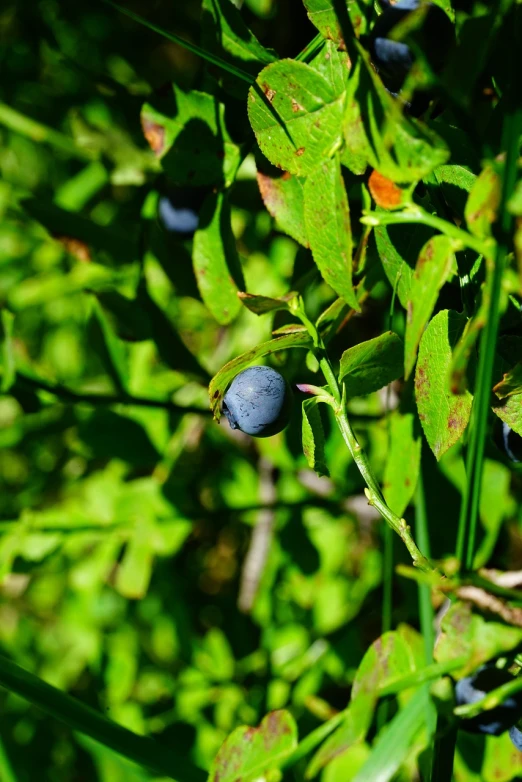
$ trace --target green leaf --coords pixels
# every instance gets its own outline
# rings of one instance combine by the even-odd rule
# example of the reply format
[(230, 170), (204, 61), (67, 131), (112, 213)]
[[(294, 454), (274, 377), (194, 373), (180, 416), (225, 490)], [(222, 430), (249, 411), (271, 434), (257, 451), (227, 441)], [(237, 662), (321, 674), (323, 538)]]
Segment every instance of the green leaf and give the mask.
[(156, 155), (161, 159), (162, 166), (172, 181), (179, 185), (201, 186), (220, 185), (228, 186), (233, 180), (240, 162), (240, 151), (238, 145), (233, 142), (226, 126), (223, 107), (214, 96), (194, 90), (186, 93), (173, 84), (173, 97), (142, 105), (141, 121), (144, 134)]
[(215, 418), (219, 421), (221, 414), (221, 403), (227, 388), (232, 379), (242, 370), (260, 358), (278, 351), (296, 347), (309, 349), (313, 343), (307, 331), (298, 331), (282, 335), (257, 346), (227, 363), (214, 377), (209, 386), (209, 394), (211, 407)]
[(354, 290), (352, 280), (352, 237), (348, 202), (338, 156), (324, 161), (307, 177), (304, 188), (304, 208), (306, 231), (314, 259), (324, 280), (354, 309), (360, 310)]
[(329, 764), (325, 768), (321, 778), (322, 782), (351, 782), (357, 773), (363, 766), (370, 754), (370, 749), (366, 743), (360, 743), (352, 746), (341, 754), (333, 758)]
[[(324, 37), (331, 40), (338, 46), (345, 47), (342, 32), (337, 17), (333, 0), (303, 0), (310, 20)], [(355, 34), (357, 38), (368, 31), (368, 20), (372, 10), (372, 4), (363, 0), (351, 0), (346, 3), (348, 14)]]
[(473, 234), (481, 238), (491, 236), (491, 227), (497, 218), (498, 209), (500, 204), (501, 189), (500, 178), (492, 166), (488, 165), (483, 170), (474, 184), (466, 203), (465, 212), (465, 217), (468, 229)]
[(455, 260), (451, 241), (447, 236), (437, 235), (429, 240), (420, 252), (411, 285), (407, 307), (407, 315), (405, 339), (405, 378), (408, 378), (415, 364), (418, 347), (426, 324), (430, 319), (437, 300), (439, 291), (448, 278), (454, 266)]
[(365, 160), (385, 177), (394, 182), (405, 184), (417, 182), (447, 160), (449, 156), (449, 150), (441, 138), (421, 122), (403, 115), (399, 104), (386, 90), (371, 64), (367, 54), (356, 41), (360, 58), (353, 68), (348, 83), (343, 130), (346, 149), (342, 156), (349, 155), (360, 163)]
[(143, 598), (147, 592), (152, 572), (154, 553), (150, 525), (146, 523), (141, 523), (134, 529), (126, 546), (122, 561), (119, 563), (115, 581), (115, 586), (118, 592), (126, 598), (138, 600)]
[(368, 782), (368, 780), (378, 780), (385, 782), (392, 779), (408, 757), (410, 749), (416, 737), (425, 726), (426, 718), (427, 692), (421, 688), (393, 718), (389, 724), (380, 732), (372, 749), (371, 755), (355, 777), (353, 782)]
[(339, 381), (345, 381), (347, 398), (365, 395), (380, 389), (401, 376), (403, 372), (403, 343), (397, 335), (390, 331), (370, 340), (361, 343), (347, 350), (342, 355), (340, 365)]
[(276, 221), (278, 227), (305, 247), (309, 247), (304, 218), (304, 196), (303, 189), (305, 180), (286, 171), (282, 171), (274, 166), (262, 155), (258, 155), (256, 159), (257, 165), (257, 180), (262, 199), (268, 211)]
[(346, 90), (350, 69), (350, 61), (347, 52), (342, 50), (331, 40), (327, 40), (313, 58), (307, 63), (325, 78), (331, 85), (337, 94), (340, 94)]
[(339, 148), (342, 139), (341, 128), (345, 94), (338, 95), (329, 83), (314, 69), (300, 62), (284, 59), (265, 67), (257, 77), (256, 84), (249, 90), (248, 115), (259, 146), (264, 155), (276, 166), (298, 176), (306, 175), (315, 169), (320, 162), (329, 157)]
[(512, 429), (518, 434), (522, 436), (522, 394), (520, 393), (508, 397), (502, 402), (496, 403), (492, 408), (493, 412)]
[(519, 362), (507, 372), (503, 374), (503, 378), (494, 386), (493, 390), (497, 397), (502, 400), (510, 396), (517, 395), (522, 393), (522, 363)]
[(320, 410), (318, 406), (319, 402), (317, 398), (313, 398), (304, 401), (302, 407), (303, 416), (302, 423), (302, 435), (303, 451), (309, 467), (315, 471), (319, 476), (328, 476), (329, 472), (326, 465), (324, 449), (324, 432), (321, 417)]
[(434, 234), (433, 230), (421, 225), (411, 225), (406, 228), (400, 224), (395, 226), (378, 226), (374, 229), (374, 233), (377, 251), (385, 273), (393, 289), (396, 289), (399, 300), (403, 307), (407, 308), (414, 272), (415, 264), (423, 246)]
[(403, 413), (394, 410), (389, 420), (389, 442), (382, 488), (388, 505), (401, 518), (413, 496), (419, 475), (422, 444), (419, 427), (415, 415), (410, 412)]
[(294, 291), (278, 298), (274, 298), (265, 296), (246, 293), (239, 291), (237, 295), (245, 307), (255, 314), (260, 315), (273, 311), (282, 310), (287, 311), (291, 311), (290, 303), (297, 298), (298, 294)]
[(89, 323), (89, 338), (92, 346), (100, 358), (116, 389), (125, 396), (128, 392), (128, 368), (124, 345), (114, 332), (97, 300), (93, 299), (91, 315)]
[(272, 769), (277, 769), (282, 762), (297, 746), (297, 727), (291, 714), (284, 710), (270, 712), (257, 728), (243, 726), (238, 728), (226, 739), (213, 762), (207, 782), (251, 782), (265, 778), (266, 773)]
[(415, 378), (415, 392), (419, 416), (427, 441), (437, 460), (460, 438), (468, 423), (471, 411), (472, 396), (469, 390), (460, 395), (451, 392), (449, 374), (451, 365), (452, 351), (462, 333), (466, 320), (465, 316), (451, 310), (443, 310), (432, 319), (423, 335), (420, 346)]
[[(255, 77), (263, 66), (277, 59), (276, 53), (262, 46), (252, 32), (246, 25), (239, 11), (230, 0), (203, 0), (202, 6), (201, 27), (202, 33), (201, 42), (203, 47), (223, 60), (239, 68)], [(228, 74), (224, 73), (224, 82), (226, 87), (232, 88), (233, 93), (241, 97), (245, 96), (247, 85), (237, 79), (232, 80)]]
[(437, 662), (443, 662), (462, 657), (467, 661), (455, 674), (456, 678), (460, 678), (469, 674), (482, 664), (514, 649), (522, 642), (522, 628), (510, 626), (501, 622), (487, 620), (483, 617), (473, 612), (469, 602), (454, 602), (444, 616), (441, 625), (441, 631), (435, 647), (434, 657)]
[(230, 207), (225, 193), (211, 193), (206, 199), (201, 210), (199, 226), (193, 238), (193, 264), (199, 290), (203, 301), (218, 323), (226, 325), (234, 319), (242, 307), (237, 294), (239, 289), (243, 290), (245, 286), (240, 263), (231, 226)]
[(16, 378), (16, 367), (13, 346), (13, 337), (14, 315), (4, 308), (1, 311), (1, 319), (0, 323), (2, 343), (2, 375), (1, 380), (0, 389), (4, 394), (10, 389)]

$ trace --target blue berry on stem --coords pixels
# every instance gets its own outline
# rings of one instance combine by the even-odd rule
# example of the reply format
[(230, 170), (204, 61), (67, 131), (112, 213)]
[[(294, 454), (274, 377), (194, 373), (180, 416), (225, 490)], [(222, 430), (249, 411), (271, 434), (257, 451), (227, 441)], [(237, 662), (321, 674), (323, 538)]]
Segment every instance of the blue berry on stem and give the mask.
[[(472, 718), (462, 720), (461, 727), (466, 731), (497, 736), (506, 731), (518, 721), (522, 715), (522, 706), (521, 695), (517, 694), (509, 697), (501, 704)], [(455, 693), (457, 705), (465, 705), (475, 703), (483, 698), (488, 693), (504, 684), (513, 681), (513, 677), (508, 671), (497, 668), (493, 665), (487, 665), (482, 667), (472, 675), (459, 680), (455, 687)]]
[(232, 429), (239, 429), (243, 432), (255, 437), (269, 437), (283, 430), (289, 423), (292, 405), (293, 396), (290, 386), (280, 373), (270, 367), (262, 366), (253, 366), (240, 372), (233, 380), (224, 397), (223, 404), (223, 412), (227, 418)]

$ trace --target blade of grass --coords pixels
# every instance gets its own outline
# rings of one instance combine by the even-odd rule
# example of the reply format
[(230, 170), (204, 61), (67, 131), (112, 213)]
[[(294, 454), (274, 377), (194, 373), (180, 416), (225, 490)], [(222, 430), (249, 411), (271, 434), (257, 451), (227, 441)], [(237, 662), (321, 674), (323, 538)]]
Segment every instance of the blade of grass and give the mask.
[(321, 48), (324, 45), (325, 41), (322, 35), (319, 32), (307, 45), (303, 50), (296, 55), (295, 60), (303, 62), (308, 62)]
[(13, 770), (7, 754), (3, 740), (0, 735), (0, 779), (4, 782), (17, 782), (17, 778)]
[[(120, 5), (112, 0), (100, 0), (105, 4), (124, 14), (138, 23), (157, 33), (210, 63), (215, 65), (251, 85), (255, 80), (250, 74), (229, 63), (199, 46), (190, 42), (174, 33), (170, 32), (146, 19), (138, 14)], [(261, 70), (263, 66), (260, 62), (259, 70)]]
[(513, 190), (517, 176), (517, 162), (520, 144), (519, 140), (522, 129), (522, 109), (517, 101), (505, 115), (503, 131), (502, 148), (507, 153), (502, 178), (501, 202), (499, 208), (500, 221), (498, 241), (495, 254), (491, 293), (487, 321), (480, 339), (479, 358), (476, 390), (471, 419), (469, 443), (466, 462), (467, 482), (460, 513), (457, 549), (457, 557), (463, 570), (472, 570), (473, 564), (476, 532), (481, 488), (488, 417), (490, 402), (493, 368), (500, 317), (500, 300), (502, 280), (506, 258), (510, 250), (511, 232), (514, 218), (506, 208), (506, 204)]
[(13, 692), (57, 719), (65, 723), (72, 729), (84, 733), (109, 748), (142, 766), (149, 768), (180, 782), (202, 782), (207, 777), (203, 771), (190, 764), (187, 760), (178, 758), (167, 748), (150, 738), (136, 734), (106, 718), (90, 707), (45, 682), (4, 657), (0, 655), (0, 685)]

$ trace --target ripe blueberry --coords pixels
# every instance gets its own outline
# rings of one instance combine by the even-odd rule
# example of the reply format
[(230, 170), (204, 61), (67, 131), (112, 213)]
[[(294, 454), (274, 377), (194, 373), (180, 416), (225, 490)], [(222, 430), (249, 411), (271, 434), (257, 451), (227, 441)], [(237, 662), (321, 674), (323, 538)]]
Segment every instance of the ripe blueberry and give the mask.
[(510, 728), (509, 732), (509, 736), (513, 744), (517, 750), (522, 752), (522, 732), (515, 725)]
[[(391, 93), (396, 95), (400, 90), (413, 63), (413, 55), (407, 44), (387, 38), (393, 28), (411, 12), (420, 7), (420, 0), (399, 0), (392, 6), (388, 1), (384, 10), (375, 23), (370, 36), (370, 52), (375, 66), (380, 74), (384, 84)], [(422, 30), (415, 33), (419, 35), (418, 39), (425, 55), (436, 72), (443, 67), (449, 50), (454, 40), (454, 29), (448, 17), (439, 6), (429, 3), (427, 13), (423, 21)]]
[(253, 366), (242, 371), (233, 380), (224, 397), (223, 406), (223, 411), (227, 418), (232, 429), (239, 429), (245, 433), (257, 437), (267, 437), (275, 434), (283, 430), (289, 422), (293, 398), (293, 394), (286, 380), (274, 369), (264, 366)]
[[(484, 712), (477, 716), (469, 719), (463, 719), (461, 726), (463, 730), (497, 736), (506, 731), (518, 721), (522, 715), (522, 705), (521, 696), (509, 696), (503, 703), (492, 709)], [(473, 674), (458, 681), (455, 687), (455, 693), (457, 705), (471, 704), (480, 700), (489, 692), (513, 680), (513, 676), (508, 671), (497, 668), (493, 665), (485, 665)]]
[(522, 437), (512, 429), (506, 422), (502, 422), (500, 434), (497, 439), (497, 443), (502, 451), (510, 461), (517, 463), (522, 462)]
[(171, 188), (167, 193), (159, 198), (158, 209), (159, 217), (166, 231), (188, 237), (194, 234), (199, 224), (199, 213), (205, 194), (196, 189), (186, 188)]

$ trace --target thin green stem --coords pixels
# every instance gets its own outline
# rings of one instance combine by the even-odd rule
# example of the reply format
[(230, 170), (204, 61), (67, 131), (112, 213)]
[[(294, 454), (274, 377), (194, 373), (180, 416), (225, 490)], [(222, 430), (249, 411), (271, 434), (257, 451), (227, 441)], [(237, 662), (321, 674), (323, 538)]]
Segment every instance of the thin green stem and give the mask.
[(393, 212), (368, 212), (361, 219), (361, 223), (372, 226), (420, 223), (435, 229), (452, 239), (462, 247), (468, 247), (483, 255), (491, 256), (495, 245), (494, 240), (486, 240), (474, 236), (450, 222), (428, 212), (418, 205), (413, 205), (401, 211)]
[[(422, 584), (418, 584), (419, 597), (420, 624), (424, 641), (425, 655), (425, 660), (428, 665), (433, 661), (434, 633), (434, 613), (431, 601), (431, 589), (428, 585)], [(419, 473), (416, 491), (415, 502), (415, 530), (417, 539), (420, 547), (425, 553), (427, 557), (431, 557), (430, 550), (428, 522), (423, 481), (422, 468)]]
[[(254, 84), (255, 80), (252, 75), (229, 63), (217, 56), (193, 43), (188, 41), (174, 33), (167, 31), (136, 13), (120, 5), (112, 0), (100, 0), (142, 25), (184, 48), (197, 56), (237, 77), (248, 84)], [(264, 63), (259, 63), (260, 71)]]
[(506, 204), (513, 190), (517, 175), (517, 161), (520, 144), (519, 140), (522, 129), (522, 109), (517, 105), (504, 119), (503, 149), (507, 152), (503, 173), (501, 199), (499, 210), (500, 219), (499, 240), (497, 244), (491, 287), (491, 293), (486, 323), (480, 339), (477, 385), (472, 412), (469, 443), (466, 462), (467, 481), (460, 514), (457, 548), (457, 557), (464, 570), (471, 570), (473, 566), (476, 533), (481, 489), (487, 427), (496, 344), (500, 319), (500, 298), (503, 273), (509, 249), (513, 217), (507, 209)]
[(28, 138), (37, 143), (45, 143), (68, 156), (85, 160), (91, 160), (97, 157), (97, 153), (81, 147), (71, 138), (21, 113), (4, 103), (0, 101), (0, 124)]
[(4, 782), (17, 782), (17, 778), (13, 770), (3, 741), (0, 735), (0, 779)]
[(345, 387), (341, 390), (320, 335), (316, 327), (306, 315), (301, 301), (293, 312), (307, 328), (313, 340), (313, 349), (330, 389), (336, 421), (345, 442), (368, 488), (365, 491), (369, 504), (375, 507), (392, 529), (401, 537), (409, 552), (416, 567), (431, 572), (433, 568), (427, 559), (421, 553), (411, 535), (410, 529), (405, 520), (398, 517), (388, 506), (369, 462), (367, 455), (355, 436), (348, 418), (345, 394)]
[(13, 692), (57, 719), (65, 723), (73, 730), (77, 730), (87, 735), (118, 753), (141, 765), (180, 782), (203, 782), (206, 775), (187, 761), (176, 756), (166, 747), (150, 738), (139, 735), (113, 722), (81, 702), (45, 682), (4, 657), (0, 656), (0, 685)]
[(183, 414), (194, 413), (206, 416), (211, 415), (211, 411), (204, 408), (177, 405), (168, 400), (160, 400), (135, 396), (128, 394), (103, 394), (76, 392), (60, 384), (55, 384), (17, 370), (17, 382), (26, 387), (36, 390), (48, 392), (59, 398), (72, 403), (85, 403), (95, 405), (108, 405), (121, 404), (163, 409)]
[(319, 51), (324, 44), (325, 40), (321, 33), (318, 33), (307, 45), (301, 52), (299, 52), (295, 58), (296, 61), (307, 62)]

